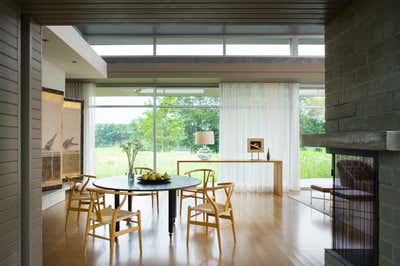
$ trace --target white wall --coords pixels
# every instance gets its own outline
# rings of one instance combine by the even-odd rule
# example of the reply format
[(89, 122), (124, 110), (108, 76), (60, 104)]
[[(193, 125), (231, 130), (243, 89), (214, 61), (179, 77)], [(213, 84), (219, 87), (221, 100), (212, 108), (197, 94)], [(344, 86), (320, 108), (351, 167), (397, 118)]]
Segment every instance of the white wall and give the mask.
[(48, 61), (43, 58), (42, 59), (42, 87), (43, 87), (56, 90), (65, 91), (65, 83), (66, 75), (63, 69), (62, 69)]

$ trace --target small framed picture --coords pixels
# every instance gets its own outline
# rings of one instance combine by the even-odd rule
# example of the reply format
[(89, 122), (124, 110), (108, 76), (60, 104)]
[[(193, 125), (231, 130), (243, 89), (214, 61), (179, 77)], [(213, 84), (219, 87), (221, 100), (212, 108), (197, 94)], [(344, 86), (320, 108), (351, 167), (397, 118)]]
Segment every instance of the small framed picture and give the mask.
[(263, 153), (264, 151), (264, 139), (262, 138), (248, 138), (247, 141), (247, 151), (251, 153)]

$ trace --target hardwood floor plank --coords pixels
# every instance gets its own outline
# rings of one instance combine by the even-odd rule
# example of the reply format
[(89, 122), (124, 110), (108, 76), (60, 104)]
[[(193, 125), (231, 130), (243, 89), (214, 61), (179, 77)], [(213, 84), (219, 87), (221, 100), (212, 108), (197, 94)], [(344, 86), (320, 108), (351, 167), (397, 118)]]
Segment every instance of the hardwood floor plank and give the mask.
[[(133, 233), (120, 237), (116, 243), (116, 250), (114, 255), (115, 265), (323, 265), (324, 249), (330, 248), (331, 240), (330, 218), (299, 203), (285, 196), (283, 198), (263, 193), (234, 193), (233, 200), (236, 221), (237, 245), (233, 245), (233, 236), (229, 226), (222, 229), (222, 257), (218, 253), (217, 237), (214, 230), (210, 228), (207, 238), (203, 227), (191, 226), (189, 248), (185, 248), (187, 204), (192, 204), (189, 199), (185, 202), (182, 218), (177, 217), (176, 226), (176, 233), (170, 244), (167, 227), (167, 194), (163, 191), (160, 196), (160, 215), (151, 209), (151, 200), (145, 197), (135, 198), (133, 204), (134, 210), (140, 209), (142, 213), (143, 231), (143, 256), (139, 255), (137, 234)], [(72, 215), (68, 227), (68, 233), (64, 233), (65, 209), (65, 203), (61, 203), (43, 212), (43, 251), (44, 265), (108, 265), (109, 255), (108, 242), (100, 239), (89, 239), (88, 252), (86, 259), (82, 254), (84, 225), (86, 217), (82, 215), (78, 226), (75, 213)], [(112, 204), (114, 198), (107, 198), (107, 204)], [(100, 228), (96, 233), (105, 234), (104, 229)]]

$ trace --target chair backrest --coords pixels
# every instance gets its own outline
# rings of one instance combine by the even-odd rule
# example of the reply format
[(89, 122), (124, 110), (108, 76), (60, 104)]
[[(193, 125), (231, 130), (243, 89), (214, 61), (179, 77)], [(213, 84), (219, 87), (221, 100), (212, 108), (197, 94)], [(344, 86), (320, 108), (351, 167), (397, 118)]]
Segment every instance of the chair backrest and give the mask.
[[(115, 191), (96, 188), (88, 188), (87, 190), (90, 194), (90, 201), (89, 208), (88, 212), (89, 212), (88, 216), (89, 218), (95, 215), (97, 219), (97, 221), (101, 222), (103, 221), (103, 217), (101, 213), (101, 205), (99, 200), (98, 199), (102, 197), (104, 195), (110, 194), (111, 195), (118, 195), (123, 196), (122, 200), (117, 208), (113, 210), (112, 221), (115, 222), (118, 216), (118, 214), (120, 210), (123, 206), (127, 200), (128, 196), (132, 196), (135, 194), (131, 192), (129, 192)], [(111, 208), (111, 206), (108, 207)]]
[[(206, 192), (207, 202), (211, 203), (215, 212), (218, 212), (215, 193), (218, 190), (224, 190), (225, 194), (224, 212), (232, 208), (231, 199), (234, 187), (234, 183), (230, 182), (225, 182), (227, 183), (219, 183), (217, 186), (210, 188), (205, 189)], [(213, 192), (211, 196), (209, 192)]]
[(77, 175), (64, 177), (70, 181), (70, 190), (73, 192), (71, 193), (80, 192), (84, 192), (89, 184), (91, 179), (95, 179), (96, 177), (97, 176), (86, 174), (79, 174)]
[(211, 183), (213, 187), (214, 186), (215, 176), (215, 171), (211, 169), (193, 169), (195, 170), (191, 170), (185, 173), (185, 175), (192, 177), (202, 177), (203, 187), (207, 187), (208, 183), (212, 182)]
[(153, 172), (153, 169), (146, 167), (134, 167), (133, 170), (136, 175), (140, 175)]

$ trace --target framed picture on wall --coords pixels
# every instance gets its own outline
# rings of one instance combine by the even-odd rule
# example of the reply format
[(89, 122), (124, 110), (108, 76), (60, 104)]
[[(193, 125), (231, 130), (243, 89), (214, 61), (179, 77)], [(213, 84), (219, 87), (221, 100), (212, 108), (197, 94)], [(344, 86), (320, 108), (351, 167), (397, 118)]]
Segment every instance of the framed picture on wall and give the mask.
[(42, 148), (41, 152), (42, 164), (42, 187), (45, 189), (60, 188), (62, 184), (61, 174), (62, 170), (61, 162), (62, 150), (62, 118), (64, 98), (63, 92), (47, 89), (43, 89), (42, 94), (41, 123), (41, 136)]
[(63, 108), (63, 123), (62, 146), (62, 170), (61, 177), (76, 175), (82, 173), (82, 156), (83, 124), (83, 101), (73, 99), (65, 98)]
[(264, 139), (262, 138), (248, 138), (247, 141), (247, 151), (250, 153), (263, 153), (264, 151)]

